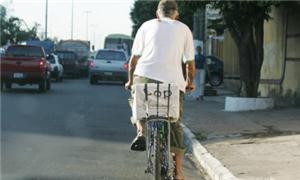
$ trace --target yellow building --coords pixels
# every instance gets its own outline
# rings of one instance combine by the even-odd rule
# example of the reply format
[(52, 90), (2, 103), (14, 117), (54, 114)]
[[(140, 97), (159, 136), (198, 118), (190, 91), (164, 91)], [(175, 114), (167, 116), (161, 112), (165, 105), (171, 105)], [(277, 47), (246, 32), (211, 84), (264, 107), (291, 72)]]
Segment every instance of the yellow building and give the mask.
[[(261, 79), (259, 88), (259, 92), (261, 96), (275, 97), (277, 104), (285, 103), (287, 102), (294, 105), (300, 105), (300, 4), (292, 7), (284, 6), (277, 8), (273, 8), (271, 15), (272, 19), (264, 23), (264, 62), (261, 71)], [(240, 86), (239, 75), (239, 62), (237, 49), (228, 31), (225, 31), (224, 38), (223, 50), (225, 86), (229, 87), (237, 92)]]

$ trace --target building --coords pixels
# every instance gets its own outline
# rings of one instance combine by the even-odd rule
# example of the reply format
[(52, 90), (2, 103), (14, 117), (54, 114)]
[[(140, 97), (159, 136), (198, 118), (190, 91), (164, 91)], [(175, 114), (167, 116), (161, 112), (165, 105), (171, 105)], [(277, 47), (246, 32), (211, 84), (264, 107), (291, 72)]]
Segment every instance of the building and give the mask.
[[(287, 103), (294, 105), (300, 105), (300, 27), (300, 3), (298, 2), (292, 5), (287, 3), (282, 3), (281, 6), (273, 8), (271, 14), (272, 19), (264, 23), (264, 60), (261, 71), (261, 77), (259, 89), (259, 94), (263, 97), (274, 97), (277, 104)], [(224, 32), (224, 39), (216, 42), (213, 37), (207, 39), (213, 39), (212, 44), (205, 45), (212, 49), (211, 52), (212, 54), (220, 57), (224, 62), (224, 84), (226, 87), (235, 91), (239, 91), (241, 85), (239, 75), (239, 60), (237, 48), (229, 33), (226, 29)]]

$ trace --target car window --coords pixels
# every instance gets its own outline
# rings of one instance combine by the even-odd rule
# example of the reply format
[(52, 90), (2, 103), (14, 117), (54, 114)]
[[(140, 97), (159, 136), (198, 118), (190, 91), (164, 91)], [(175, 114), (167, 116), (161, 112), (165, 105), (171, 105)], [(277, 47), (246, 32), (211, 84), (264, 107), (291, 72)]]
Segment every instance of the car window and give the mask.
[(66, 60), (76, 60), (75, 54), (71, 53), (63, 52), (58, 52), (57, 55), (59, 58), (59, 59)]
[(43, 54), (42, 48), (38, 47), (26, 46), (11, 46), (7, 49), (6, 54), (6, 56), (13, 57), (44, 57), (44, 52)]
[(102, 59), (116, 61), (126, 61), (126, 58), (124, 53), (123, 52), (115, 51), (99, 51), (97, 54), (96, 59)]

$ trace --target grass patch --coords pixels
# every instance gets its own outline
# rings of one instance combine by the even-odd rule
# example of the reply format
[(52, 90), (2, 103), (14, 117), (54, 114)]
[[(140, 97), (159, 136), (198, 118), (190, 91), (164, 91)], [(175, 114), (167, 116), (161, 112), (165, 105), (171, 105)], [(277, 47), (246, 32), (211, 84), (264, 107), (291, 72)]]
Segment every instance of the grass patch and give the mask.
[(200, 132), (196, 132), (198, 133), (194, 133), (195, 136), (198, 141), (203, 141), (207, 140), (207, 136), (206, 136), (202, 133)]

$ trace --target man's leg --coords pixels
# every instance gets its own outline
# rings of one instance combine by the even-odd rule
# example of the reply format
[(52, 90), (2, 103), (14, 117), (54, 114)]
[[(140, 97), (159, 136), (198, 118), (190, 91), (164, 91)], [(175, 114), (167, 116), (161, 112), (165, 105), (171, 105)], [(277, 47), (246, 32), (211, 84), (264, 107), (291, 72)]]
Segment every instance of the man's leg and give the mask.
[[(138, 151), (142, 151), (146, 150), (146, 145), (145, 130), (145, 121), (143, 120), (139, 120), (135, 122), (135, 125), (137, 129), (137, 135), (135, 139), (133, 141), (131, 145), (131, 149), (134, 150)], [(136, 84), (154, 83), (156, 83), (159, 81), (154, 80), (144, 77), (139, 76), (135, 76), (133, 80), (133, 85)], [(132, 98), (134, 94), (135, 93), (133, 89), (132, 94)]]
[(142, 120), (140, 120), (136, 122), (137, 134), (140, 136), (144, 136), (145, 134), (144, 130), (145, 128), (145, 122)]
[(176, 179), (183, 179), (183, 174), (182, 165), (183, 155), (185, 150), (183, 144), (183, 132), (182, 128), (180, 124), (181, 121), (179, 119), (178, 122), (174, 123), (171, 123), (171, 151), (174, 155), (173, 158), (175, 165), (175, 175)]
[[(183, 173), (182, 166), (183, 157), (185, 149), (184, 150), (183, 140), (184, 136), (182, 127), (181, 126), (181, 120), (180, 118), (177, 122), (173, 123), (171, 123), (171, 134), (170, 132), (171, 138), (171, 152), (174, 153), (175, 156), (173, 157), (175, 165), (175, 179), (184, 179)], [(180, 117), (182, 116), (183, 108), (183, 103), (184, 93), (182, 92), (180, 92)]]
[(182, 153), (175, 153), (174, 159), (175, 165), (175, 179), (183, 179), (184, 176), (183, 175), (182, 165), (183, 157)]

